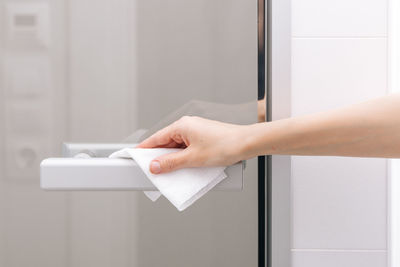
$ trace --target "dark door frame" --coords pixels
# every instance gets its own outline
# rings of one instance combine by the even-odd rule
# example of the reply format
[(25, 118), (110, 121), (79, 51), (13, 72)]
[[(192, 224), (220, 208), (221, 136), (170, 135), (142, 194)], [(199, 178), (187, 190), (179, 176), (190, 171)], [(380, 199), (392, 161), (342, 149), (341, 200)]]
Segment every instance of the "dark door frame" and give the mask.
[[(271, 156), (259, 156), (258, 159), (258, 267), (271, 267), (271, 231), (271, 204), (272, 164), (272, 160)], [(257, 0), (258, 16), (258, 32), (258, 101), (265, 99), (265, 113), (265, 121), (271, 121), (271, 66), (271, 11), (271, 0)]]

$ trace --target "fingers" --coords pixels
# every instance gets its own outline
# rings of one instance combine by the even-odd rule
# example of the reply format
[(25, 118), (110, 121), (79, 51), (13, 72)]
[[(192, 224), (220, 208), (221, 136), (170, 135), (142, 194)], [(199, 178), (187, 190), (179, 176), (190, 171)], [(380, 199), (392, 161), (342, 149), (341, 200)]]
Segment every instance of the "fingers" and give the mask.
[(177, 152), (164, 155), (157, 158), (153, 160), (150, 164), (150, 171), (154, 174), (166, 173), (169, 172), (183, 168), (188, 167), (189, 159), (189, 153), (190, 153), (189, 149), (184, 149), (184, 150)]
[(181, 146), (182, 145), (175, 142), (176, 141), (171, 141), (171, 142), (165, 145), (159, 146), (161, 148), (180, 148)]
[(139, 148), (147, 148), (166, 147), (175, 147), (172, 145), (176, 142), (171, 138), (173, 135), (174, 130), (174, 126), (173, 124), (171, 125), (166, 127), (162, 129), (143, 141), (136, 147)]
[(160, 130), (145, 140), (140, 143), (136, 148), (158, 148), (164, 147), (171, 148), (182, 147), (186, 147), (185, 143), (181, 136), (182, 130), (186, 127), (183, 127), (188, 121), (191, 117), (185, 116), (180, 119), (176, 121), (168, 126)]
[(188, 117), (182, 117), (181, 119), (168, 126), (157, 132), (139, 144), (136, 148), (187, 148), (179, 152), (167, 154), (153, 160), (150, 165), (150, 171), (155, 174), (164, 173), (187, 167), (188, 167), (188, 156), (189, 150), (186, 145), (186, 142), (182, 136), (182, 132), (184, 128), (182, 123), (187, 121)]

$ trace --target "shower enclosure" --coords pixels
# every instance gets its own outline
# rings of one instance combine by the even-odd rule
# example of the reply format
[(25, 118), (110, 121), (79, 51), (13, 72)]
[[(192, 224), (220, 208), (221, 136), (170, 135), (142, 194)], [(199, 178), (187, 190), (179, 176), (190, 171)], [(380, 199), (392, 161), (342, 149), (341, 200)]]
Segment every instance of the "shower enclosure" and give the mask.
[(232, 123), (247, 124), (309, 114), (349, 105), (386, 94), (393, 81), (394, 28), (387, 23), (393, 19), (394, 1), (370, 0), (323, 1), (319, 0), (119, 0), (0, 0), (0, 267), (49, 266), (74, 267), (150, 267), (223, 266), (314, 267), (327, 266), (356, 267), (394, 267), (397, 242), (395, 202), (396, 182), (388, 178), (388, 160), (362, 158), (274, 156), (248, 160), (243, 173), (243, 190), (213, 190), (183, 212), (178, 212), (165, 198), (153, 203), (140, 192), (125, 190), (87, 191), (83, 190), (45, 191), (39, 187), (39, 164), (43, 159), (63, 156), (62, 144), (108, 144), (135, 143), (184, 115), (196, 115)]
[(44, 158), (61, 156), (62, 143), (103, 143), (136, 142), (182, 115), (197, 115), (234, 123), (247, 124), (257, 122), (257, 110), (265, 110), (265, 63), (259, 54), (266, 48), (261, 21), (265, 12), (264, 1), (203, 0), (199, 1), (162, 0), (48, 0), (34, 1), (0, 0), (0, 245), (0, 266), (69, 266), (145, 266), (263, 266), (267, 249), (265, 234), (266, 197), (264, 183), (265, 167), (264, 158), (248, 160), (244, 172), (244, 185), (242, 191), (212, 191), (181, 214), (166, 199), (153, 203), (140, 192), (122, 191), (45, 191), (39, 188), (39, 164)]

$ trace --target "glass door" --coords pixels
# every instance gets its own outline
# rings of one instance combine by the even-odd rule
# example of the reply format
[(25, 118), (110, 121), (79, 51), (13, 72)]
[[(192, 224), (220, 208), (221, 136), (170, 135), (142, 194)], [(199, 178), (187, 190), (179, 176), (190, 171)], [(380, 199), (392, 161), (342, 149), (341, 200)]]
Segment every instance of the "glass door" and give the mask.
[(205, 0), (194, 1), (174, 0), (44, 0), (40, 1), (16, 0), (0, 0), (0, 229), (0, 266), (63, 266), (67, 267), (88, 266), (104, 267), (135, 266), (145, 267), (210, 266), (258, 266), (258, 219), (257, 158), (247, 161), (244, 173), (244, 186), (242, 191), (211, 191), (184, 212), (179, 212), (165, 198), (153, 203), (140, 192), (120, 191), (43, 191), (39, 185), (39, 164), (43, 158), (60, 156), (62, 142), (95, 143), (136, 142), (184, 115), (193, 115), (240, 124), (248, 124), (257, 122), (257, 1)]

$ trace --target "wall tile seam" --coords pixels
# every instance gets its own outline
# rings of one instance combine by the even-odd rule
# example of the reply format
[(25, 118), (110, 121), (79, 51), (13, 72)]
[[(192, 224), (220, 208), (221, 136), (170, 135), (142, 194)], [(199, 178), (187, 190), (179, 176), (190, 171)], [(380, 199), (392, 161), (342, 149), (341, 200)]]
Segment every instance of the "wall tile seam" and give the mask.
[[(388, 61), (389, 52), (388, 45), (389, 34), (387, 30), (385, 35), (365, 36), (321, 36), (315, 35), (317, 36), (307, 35), (292, 35), (291, 38), (292, 41), (299, 40), (386, 40), (386, 60)], [(362, 253), (381, 254), (383, 253), (388, 254), (390, 249), (379, 250), (363, 249), (317, 249), (313, 248), (307, 249), (292, 248), (291, 253), (343, 253), (345, 254), (350, 253)], [(388, 219), (389, 211), (388, 205), (385, 205), (386, 211), (386, 219)], [(388, 183), (386, 189), (386, 194), (388, 197)], [(389, 72), (387, 69), (386, 73), (387, 77)], [(293, 9), (291, 9), (292, 17), (293, 15)], [(386, 180), (389, 174), (386, 173)], [(293, 224), (291, 229), (293, 233)], [(294, 56), (292, 56), (292, 64)], [(388, 87), (386, 89), (388, 92)], [(291, 235), (293, 239), (293, 234)], [(386, 247), (389, 248), (389, 246)]]
[(367, 40), (372, 39), (388, 39), (388, 36), (291, 36), (292, 39), (328, 39), (326, 40), (335, 39), (348, 39), (352, 40), (363, 39)]
[(387, 253), (387, 250), (385, 249), (319, 249), (315, 248), (311, 249), (299, 249), (293, 248), (292, 247), (291, 252), (320, 252), (339, 253)]

